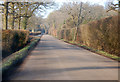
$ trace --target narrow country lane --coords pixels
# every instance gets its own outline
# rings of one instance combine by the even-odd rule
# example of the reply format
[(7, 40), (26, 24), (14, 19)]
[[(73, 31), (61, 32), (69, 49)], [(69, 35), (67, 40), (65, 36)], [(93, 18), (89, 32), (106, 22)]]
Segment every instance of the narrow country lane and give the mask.
[(41, 40), (36, 47), (25, 60), (23, 63), (10, 78), (12, 80), (118, 80), (118, 63), (115, 61), (105, 57), (98, 55), (87, 50), (81, 48), (74, 45), (69, 44), (59, 40), (49, 35), (43, 35)]

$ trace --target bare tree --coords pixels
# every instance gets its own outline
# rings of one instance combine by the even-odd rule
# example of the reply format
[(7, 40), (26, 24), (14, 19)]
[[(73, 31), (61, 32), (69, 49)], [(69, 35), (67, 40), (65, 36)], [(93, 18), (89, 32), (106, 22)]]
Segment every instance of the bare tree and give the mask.
[(11, 17), (10, 16), (11, 20), (11, 24), (10, 22), (11, 26), (11, 29), (14, 29), (14, 25), (15, 19), (14, 18), (15, 12), (14, 14), (15, 9), (14, 11), (14, 5), (15, 3), (14, 2), (10, 2), (11, 12), (10, 11)]
[(118, 0), (118, 3), (108, 2), (108, 8), (107, 12), (111, 11), (112, 10), (116, 12), (119, 12), (120, 14), (119, 6), (120, 8), (120, 0)]
[[(8, 2), (4, 2), (4, 4), (0, 4), (2, 6), (4, 6), (3, 11), (4, 9), (3, 13), (4, 11), (4, 19), (3, 17), (4, 21), (3, 29), (8, 29), (8, 15), (10, 19), (10, 25), (11, 29), (14, 29), (14, 24), (17, 18), (18, 20), (18, 29), (20, 29), (21, 23), (21, 19), (25, 19), (23, 21), (23, 26), (25, 30), (27, 27), (27, 23), (29, 18), (32, 17), (32, 16), (35, 11), (35, 10), (40, 9), (42, 10), (43, 9), (39, 6), (44, 6), (42, 7), (47, 8), (47, 6), (49, 6), (54, 5), (54, 3), (54, 2)], [(52, 5), (48, 5), (49, 4), (50, 4)], [(51, 4), (51, 3), (53, 3), (53, 4)]]
[(3, 27), (4, 29), (8, 29), (8, 6), (9, 2), (4, 2), (4, 18)]

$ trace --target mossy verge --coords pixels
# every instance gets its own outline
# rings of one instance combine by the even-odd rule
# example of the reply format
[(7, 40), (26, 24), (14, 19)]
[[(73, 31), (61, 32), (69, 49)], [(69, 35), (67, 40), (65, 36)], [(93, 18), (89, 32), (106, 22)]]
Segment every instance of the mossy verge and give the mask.
[(33, 49), (40, 40), (40, 38), (36, 38), (36, 40), (35, 38), (33, 42), (32, 40), (32, 42), (22, 49), (16, 52), (4, 59), (1, 63), (2, 63), (2, 67), (0, 69), (0, 73), (1, 71), (3, 75), (5, 73), (12, 69), (12, 67), (13, 67), (19, 63), (23, 61), (23, 59), (27, 56), (30, 51), (31, 49), (32, 51), (32, 47)]
[(63, 41), (71, 44), (74, 45), (81, 47), (90, 51), (98, 54), (109, 58), (117, 61), (120, 62), (120, 57), (113, 54), (110, 54), (101, 50), (94, 49), (84, 45), (76, 43), (72, 41), (67, 41), (63, 39), (59, 39)]

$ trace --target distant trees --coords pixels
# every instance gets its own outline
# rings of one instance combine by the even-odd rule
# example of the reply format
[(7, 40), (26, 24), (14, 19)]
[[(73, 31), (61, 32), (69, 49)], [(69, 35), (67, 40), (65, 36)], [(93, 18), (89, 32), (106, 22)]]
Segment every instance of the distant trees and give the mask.
[[(49, 27), (55, 27), (53, 28), (57, 29), (63, 25), (65, 25), (70, 28), (76, 27), (80, 25), (78, 24), (85, 24), (89, 22), (94, 20), (98, 20), (104, 17), (107, 17), (116, 14), (116, 13), (114, 11), (119, 10), (118, 9), (118, 5), (120, 4), (111, 4), (110, 8), (112, 8), (108, 10), (110, 11), (111, 12), (106, 13), (106, 9), (99, 5), (91, 5), (88, 3), (83, 3), (81, 8), (80, 3), (75, 3), (77, 2), (65, 4), (58, 10), (57, 10), (49, 15), (47, 19), (46, 18), (47, 24), (45, 24)], [(5, 2), (1, 4), (0, 5), (4, 7), (1, 9), (3, 13), (3, 29), (16, 29), (14, 28), (21, 29), (25, 29), (27, 28), (29, 19), (31, 18), (36, 10), (42, 11), (43, 10), (49, 6), (49, 7), (55, 4), (53, 3), (55, 2)], [(115, 10), (113, 11), (112, 11), (109, 10), (113, 10)]]
[[(72, 33), (70, 36), (74, 37), (73, 40), (74, 41), (76, 41), (79, 31), (78, 27), (80, 27), (80, 25), (89, 23), (90, 22), (104, 18), (111, 16), (117, 15), (117, 13), (113, 11), (107, 12), (106, 13), (107, 9), (100, 5), (95, 5), (97, 4), (92, 5), (88, 3), (82, 3), (78, 2), (80, 3), (72, 2), (74, 3), (69, 3), (63, 4), (61, 8), (60, 9), (53, 12), (49, 15), (47, 19), (46, 19), (48, 24), (46, 24), (48, 28), (49, 26), (49, 33), (53, 35), (53, 36), (57, 36), (58, 35), (59, 37), (59, 33), (60, 34), (64, 35), (60, 37), (64, 38), (62, 37), (68, 37), (67, 35), (69, 35), (69, 33)], [(64, 34), (65, 32), (66, 34), (65, 36)], [(72, 32), (71, 31), (70, 29), (72, 29)]]
[(54, 24), (56, 28), (61, 28), (61, 26), (65, 24), (66, 25), (68, 26), (65, 28), (71, 28), (79, 26), (81, 24), (85, 24), (91, 21), (98, 20), (102, 18), (114, 15), (116, 15), (118, 14), (113, 11), (111, 11), (107, 13), (106, 11), (107, 11), (103, 6), (99, 5), (91, 5), (88, 3), (82, 3), (82, 5), (81, 7), (81, 3), (74, 3), (76, 2), (72, 3), (65, 4), (58, 10), (53, 12), (49, 15), (47, 19), (49, 24), (48, 25), (50, 24), (52, 28), (53, 23)]
[(5, 2), (1, 4), (0, 4), (3, 8), (2, 7), (3, 13), (3, 17), (4, 15), (3, 20), (3, 29), (8, 29), (8, 27), (11, 27), (9, 29), (13, 29), (16, 27), (14, 26), (16, 21), (18, 24), (18, 29), (21, 29), (21, 19), (22, 21), (22, 25), (23, 29), (26, 29), (28, 24), (28, 19), (33, 15), (34, 11), (40, 9), (38, 10), (42, 10), (42, 9), (47, 7), (49, 3), (50, 4), (52, 4), (48, 6), (55, 5), (50, 3), (54, 3), (52, 2)]
[(41, 20), (44, 20), (40, 17), (35, 16), (35, 14), (33, 14), (33, 16), (29, 18), (27, 23), (29, 28), (28, 29), (30, 30), (39, 29), (38, 26), (39, 25), (40, 25), (44, 22)]
[(27, 2), (26, 4), (25, 2), (23, 6), (25, 5), (27, 6), (23, 7), (24, 8), (23, 12), (24, 10), (24, 13), (20, 16), (23, 17), (23, 28), (26, 29), (27, 27), (28, 19), (32, 16), (34, 11), (39, 8), (39, 6), (43, 4), (44, 3), (37, 3), (39, 2), (35, 3), (31, 3)]

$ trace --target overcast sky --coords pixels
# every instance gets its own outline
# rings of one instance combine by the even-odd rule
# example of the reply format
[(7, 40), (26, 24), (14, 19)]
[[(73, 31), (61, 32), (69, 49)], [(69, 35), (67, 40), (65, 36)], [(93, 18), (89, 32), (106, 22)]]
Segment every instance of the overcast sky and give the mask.
[(55, 2), (57, 2), (61, 4), (61, 3), (65, 2), (67, 2), (65, 3), (74, 1), (78, 2), (82, 1), (83, 2), (90, 2), (91, 4), (95, 4), (96, 3), (97, 4), (104, 5), (107, 0), (55, 0)]

